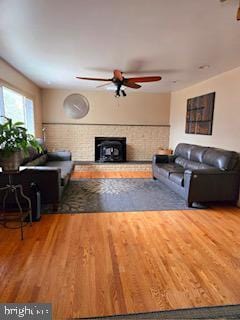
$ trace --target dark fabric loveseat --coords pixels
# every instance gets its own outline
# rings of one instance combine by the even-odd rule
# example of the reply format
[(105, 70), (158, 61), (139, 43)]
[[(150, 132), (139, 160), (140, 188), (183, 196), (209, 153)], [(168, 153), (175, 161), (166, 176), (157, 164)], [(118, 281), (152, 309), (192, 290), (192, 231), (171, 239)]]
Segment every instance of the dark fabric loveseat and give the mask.
[[(13, 176), (13, 183), (22, 185), (25, 194), (31, 198), (33, 191), (32, 184), (34, 183), (40, 191), (41, 195), (41, 204), (52, 204), (53, 208), (57, 209), (57, 206), (61, 199), (62, 194), (69, 181), (72, 172), (74, 168), (74, 163), (71, 158), (71, 152), (67, 151), (63, 151), (49, 152), (40, 139), (39, 140), (43, 147), (43, 151), (39, 153), (32, 148), (29, 148), (29, 154), (22, 160), (21, 168), (26, 169)], [(1, 172), (0, 175), (0, 187), (4, 187), (8, 182), (8, 175)], [(0, 204), (2, 204), (3, 196), (3, 191), (0, 194)], [(11, 202), (11, 196), (8, 201)], [(12, 202), (15, 202), (13, 198)]]
[(236, 203), (239, 195), (240, 173), (240, 159), (238, 153), (231, 151), (209, 147), (181, 143), (177, 145), (174, 155), (169, 156), (165, 155), (154, 155), (152, 163), (153, 177), (154, 179), (158, 179), (183, 197), (186, 201), (189, 207), (191, 207), (194, 201), (202, 203), (207, 202), (230, 201)]

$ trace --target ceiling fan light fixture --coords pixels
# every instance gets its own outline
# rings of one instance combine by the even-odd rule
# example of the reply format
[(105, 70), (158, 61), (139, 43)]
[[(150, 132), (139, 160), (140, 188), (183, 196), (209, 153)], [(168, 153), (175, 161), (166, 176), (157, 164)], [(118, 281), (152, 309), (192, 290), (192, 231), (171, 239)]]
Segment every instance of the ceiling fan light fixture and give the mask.
[(127, 95), (124, 90), (121, 90), (122, 95), (125, 97), (127, 96)]
[(106, 85), (106, 90), (109, 91), (115, 91), (116, 90), (116, 86), (112, 84), (111, 84), (107, 86)]

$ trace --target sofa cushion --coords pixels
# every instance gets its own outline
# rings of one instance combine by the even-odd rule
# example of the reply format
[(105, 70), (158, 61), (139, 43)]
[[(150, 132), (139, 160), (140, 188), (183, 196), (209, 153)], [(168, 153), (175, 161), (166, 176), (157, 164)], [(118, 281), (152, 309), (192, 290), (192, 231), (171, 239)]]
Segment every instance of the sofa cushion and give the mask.
[(60, 150), (58, 151), (48, 152), (48, 161), (70, 161), (71, 159), (71, 152), (66, 150)]
[(190, 160), (193, 161), (199, 162), (203, 162), (203, 156), (205, 153), (209, 148), (208, 147), (204, 147), (195, 145), (191, 148), (190, 156)]
[(174, 163), (169, 164), (163, 163), (157, 163), (155, 168), (158, 172), (159, 174), (164, 176), (164, 177), (168, 178), (170, 173), (172, 172), (183, 173), (184, 171), (184, 169), (180, 166)]
[(214, 148), (208, 148), (208, 150), (204, 153), (203, 158), (203, 162), (207, 164), (218, 168), (222, 170), (233, 170), (236, 166), (239, 160), (239, 156), (236, 152), (230, 151)]
[(41, 166), (45, 164), (47, 160), (47, 154), (44, 154), (40, 156), (35, 159), (24, 164), (26, 166)]
[(182, 157), (178, 156), (175, 160), (175, 164), (176, 164), (184, 168), (184, 170), (187, 166), (187, 164), (189, 160), (186, 159)]
[(170, 172), (169, 179), (170, 180), (177, 184), (181, 186), (184, 186), (184, 174), (182, 173), (178, 173), (172, 172), (171, 174)]
[(180, 157), (178, 157), (175, 159), (175, 163), (181, 166), (185, 169), (193, 170), (204, 169), (210, 169), (214, 167), (200, 162), (188, 160), (184, 158)]
[(183, 143), (179, 143), (181, 144), (178, 144), (175, 150), (174, 154), (175, 156), (184, 158), (189, 160), (190, 159), (191, 149), (196, 145), (187, 144)]
[[(42, 155), (43, 155), (47, 153), (47, 149), (44, 143), (43, 139), (39, 138), (36, 138), (36, 140), (40, 145), (42, 148), (42, 150), (43, 151), (39, 152), (34, 148), (31, 146), (28, 147), (28, 149), (27, 153), (22, 161), (22, 163), (21, 164), (25, 166), (29, 166), (28, 162), (29, 163), (36, 159)], [(36, 164), (37, 165), (42, 165), (42, 163), (38, 164)], [(32, 165), (30, 166), (34, 166), (35, 164), (30, 164)], [(37, 160), (36, 163), (38, 163)]]
[(22, 162), (22, 165), (26, 165), (26, 163), (27, 163), (34, 160), (35, 159), (39, 156), (39, 154), (37, 150), (30, 146), (31, 147), (28, 147), (27, 153), (24, 158)]
[(212, 166), (202, 163), (194, 161), (188, 161), (186, 164), (186, 165), (185, 169), (192, 170), (207, 169), (205, 170), (209, 169), (213, 169), (213, 166)]
[(46, 166), (49, 167), (53, 167), (60, 168), (61, 170), (61, 185), (63, 186), (68, 182), (69, 176), (71, 173), (74, 167), (74, 165), (73, 161), (48, 161), (47, 163), (46, 161)]

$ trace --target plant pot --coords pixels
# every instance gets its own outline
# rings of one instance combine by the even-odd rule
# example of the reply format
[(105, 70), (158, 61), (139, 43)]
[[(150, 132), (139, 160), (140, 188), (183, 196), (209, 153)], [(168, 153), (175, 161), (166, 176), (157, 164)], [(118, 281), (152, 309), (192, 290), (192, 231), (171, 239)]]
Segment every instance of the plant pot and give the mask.
[(0, 162), (0, 167), (1, 165), (2, 169), (3, 172), (8, 171), (6, 172), (13, 171), (18, 171), (24, 157), (23, 151), (21, 150), (17, 151), (15, 151), (15, 152), (7, 156), (5, 155), (1, 155)]

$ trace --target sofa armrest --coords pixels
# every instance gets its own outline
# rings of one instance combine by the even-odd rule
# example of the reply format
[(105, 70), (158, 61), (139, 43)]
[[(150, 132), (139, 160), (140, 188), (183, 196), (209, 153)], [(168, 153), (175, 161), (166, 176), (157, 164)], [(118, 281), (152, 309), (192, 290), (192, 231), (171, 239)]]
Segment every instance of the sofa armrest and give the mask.
[(61, 169), (57, 167), (49, 167), (44, 165), (45, 166), (22, 166), (19, 168), (24, 169), (24, 172), (32, 171), (31, 172), (35, 171), (39, 172), (39, 171), (47, 173), (50, 171), (56, 172), (56, 174), (60, 174), (61, 177)]
[(211, 168), (207, 169), (192, 169), (194, 170), (186, 169), (184, 172), (184, 174), (191, 175), (222, 175), (231, 174), (229, 175), (236, 174), (236, 172), (234, 171), (226, 171), (215, 168)]
[(48, 159), (48, 161), (67, 161), (72, 160), (72, 156), (70, 151), (56, 151), (54, 152), (49, 152), (47, 153)]
[(36, 184), (40, 190), (41, 196), (41, 203), (59, 203), (61, 196), (61, 169), (56, 167), (36, 166), (34, 167), (25, 167), (21, 179), (26, 186), (30, 186), (33, 181)]
[(153, 164), (158, 163), (173, 163), (176, 157), (173, 155), (154, 155), (152, 159), (152, 162)]
[(239, 172), (235, 171), (225, 171), (214, 168), (212, 169), (205, 169), (189, 170), (185, 170), (184, 175), (184, 184), (185, 190), (188, 195), (188, 201), (217, 201), (221, 200), (223, 201), (227, 200), (236, 201), (238, 196), (240, 179)]

